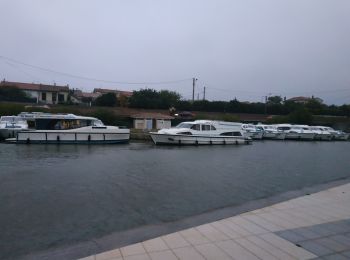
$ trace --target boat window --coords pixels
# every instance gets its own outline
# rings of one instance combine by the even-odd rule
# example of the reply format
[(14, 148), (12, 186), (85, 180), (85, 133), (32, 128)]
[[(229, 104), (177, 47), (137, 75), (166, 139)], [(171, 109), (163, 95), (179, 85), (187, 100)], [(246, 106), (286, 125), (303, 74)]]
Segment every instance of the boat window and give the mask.
[(215, 131), (217, 129), (215, 127), (211, 125), (210, 128), (210, 130)]
[(198, 131), (200, 131), (200, 125), (198, 124), (194, 124), (196, 125), (192, 125), (191, 129)]
[(193, 124), (185, 123), (180, 123), (180, 124), (175, 127), (178, 128), (190, 128), (194, 125)]
[(65, 119), (37, 119), (35, 123), (36, 123), (37, 130), (63, 130), (74, 129), (89, 126), (93, 125), (91, 120)]
[(202, 125), (202, 131), (210, 131), (210, 125)]
[(226, 132), (219, 134), (222, 136), (242, 136), (241, 132), (237, 131), (233, 132)]
[(279, 127), (276, 129), (281, 130), (289, 130), (292, 128), (288, 127)]

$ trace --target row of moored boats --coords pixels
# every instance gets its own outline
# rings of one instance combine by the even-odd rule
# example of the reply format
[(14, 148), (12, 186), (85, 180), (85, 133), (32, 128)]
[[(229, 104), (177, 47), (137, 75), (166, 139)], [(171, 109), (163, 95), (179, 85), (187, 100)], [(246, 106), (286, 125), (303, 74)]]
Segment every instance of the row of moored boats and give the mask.
[[(254, 139), (264, 139), (283, 140), (287, 139), (296, 140), (348, 140), (350, 134), (324, 126), (293, 125), (289, 124), (266, 125), (260, 124), (256, 125), (231, 122), (207, 120), (197, 120), (190, 122), (182, 122), (178, 126), (167, 129), (162, 129), (157, 132), (151, 132), (150, 135), (155, 144), (199, 145), (202, 144), (249, 144)], [(12, 143), (86, 143), (90, 144), (99, 143), (124, 143), (129, 141), (130, 137), (130, 130), (126, 128), (115, 126), (107, 126), (99, 119), (92, 117), (79, 116), (72, 114), (54, 114), (37, 112), (29, 113), (24, 112), (16, 116), (2, 116), (0, 119), (0, 138)]]

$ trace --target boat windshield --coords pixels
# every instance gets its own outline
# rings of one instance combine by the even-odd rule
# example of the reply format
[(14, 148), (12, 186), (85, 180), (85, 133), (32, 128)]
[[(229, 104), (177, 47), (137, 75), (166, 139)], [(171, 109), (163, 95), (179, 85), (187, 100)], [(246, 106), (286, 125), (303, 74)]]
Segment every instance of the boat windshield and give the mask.
[(22, 118), (15, 116), (2, 116), (1, 118), (1, 122), (23, 122), (24, 120)]
[(94, 122), (93, 120), (92, 126), (98, 127), (102, 127), (105, 126), (101, 120), (95, 120)]
[(187, 123), (180, 123), (180, 124), (175, 127), (177, 128), (191, 128), (193, 124)]

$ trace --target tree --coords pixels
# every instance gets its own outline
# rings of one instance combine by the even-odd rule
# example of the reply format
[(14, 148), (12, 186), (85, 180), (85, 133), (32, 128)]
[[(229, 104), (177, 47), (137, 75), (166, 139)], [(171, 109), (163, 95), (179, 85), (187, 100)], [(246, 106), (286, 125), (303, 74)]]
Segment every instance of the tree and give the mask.
[(270, 104), (281, 104), (282, 100), (283, 100), (281, 96), (272, 96), (268, 97), (267, 103)]
[(23, 90), (19, 89), (16, 87), (4, 85), (1, 85), (0, 88), (0, 101), (12, 101), (25, 102), (34, 103), (36, 102), (36, 98), (32, 98), (27, 95)]
[(115, 94), (113, 93), (107, 93), (98, 97), (95, 101), (95, 105), (100, 106), (116, 106), (117, 104), (117, 99)]
[(176, 106), (182, 97), (177, 93), (172, 91), (165, 90), (157, 91), (153, 89), (142, 89), (138, 91), (134, 91), (132, 96), (130, 97), (129, 102), (131, 107), (140, 108), (157, 108), (168, 109), (169, 107)]
[(313, 114), (317, 115), (322, 114), (325, 109), (323, 108), (327, 107), (324, 105), (316, 99), (312, 98), (314, 99), (309, 100), (305, 105), (308, 110)]
[(303, 107), (297, 109), (288, 115), (288, 119), (290, 123), (299, 124), (311, 124), (313, 119), (313, 117), (311, 113), (306, 109)]

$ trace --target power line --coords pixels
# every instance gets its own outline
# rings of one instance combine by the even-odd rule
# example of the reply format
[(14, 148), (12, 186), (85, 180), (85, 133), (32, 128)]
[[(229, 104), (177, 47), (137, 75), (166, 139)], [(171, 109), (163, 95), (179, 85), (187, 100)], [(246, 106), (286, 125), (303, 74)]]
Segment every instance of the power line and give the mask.
[(192, 78), (181, 79), (177, 80), (166, 81), (152, 82), (130, 82), (118, 81), (106, 80), (94, 78), (87, 77), (64, 72), (62, 72), (42, 67), (30, 64), (23, 62), (7, 57), (0, 55), (0, 59), (7, 60), (12, 62), (18, 64), (29, 67), (44, 71), (61, 75), (79, 79), (98, 82), (105, 83), (132, 85), (147, 85), (145, 84), (152, 85), (170, 84), (184, 82), (192, 80)]

